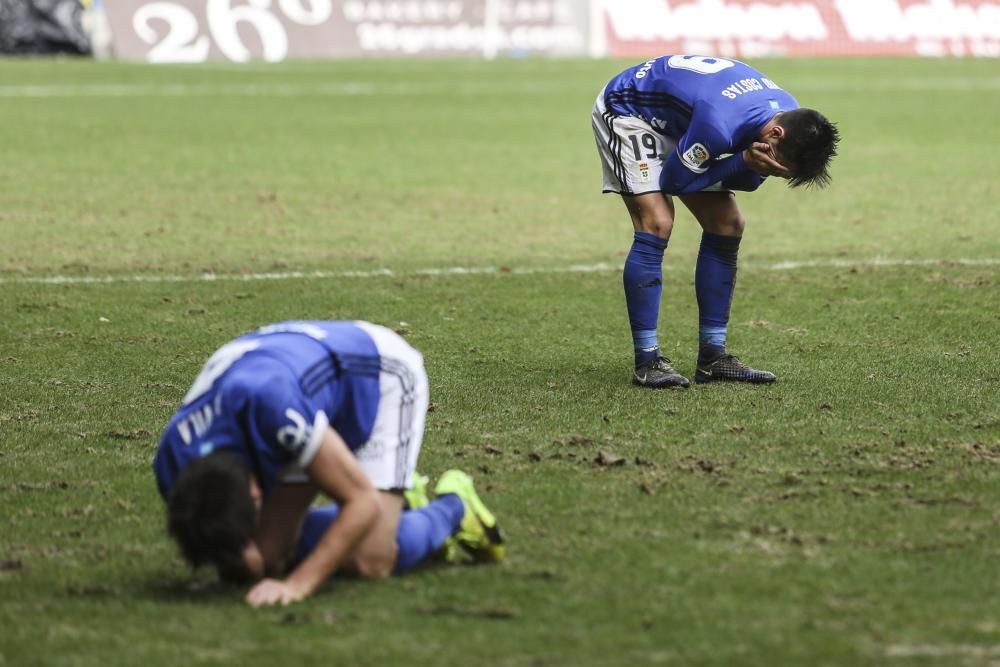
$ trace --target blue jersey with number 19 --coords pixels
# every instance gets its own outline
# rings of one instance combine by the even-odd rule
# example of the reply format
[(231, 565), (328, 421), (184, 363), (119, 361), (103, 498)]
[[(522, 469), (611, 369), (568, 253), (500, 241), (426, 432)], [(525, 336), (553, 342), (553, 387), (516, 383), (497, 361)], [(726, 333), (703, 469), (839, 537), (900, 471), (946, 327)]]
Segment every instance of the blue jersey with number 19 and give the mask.
[(705, 56), (667, 55), (626, 70), (609, 82), (604, 92), (607, 111), (615, 115), (641, 117), (656, 131), (677, 141), (677, 148), (664, 162), (660, 186), (668, 194), (685, 194), (698, 191), (719, 182), (732, 189), (754, 190), (764, 178), (746, 168), (741, 152), (749, 147), (760, 131), (777, 113), (798, 108), (797, 100), (757, 70), (739, 61)]
[(380, 356), (371, 337), (354, 322), (285, 322), (265, 327), (232, 341), (218, 350), (207, 362), (163, 433), (153, 466), (160, 492), (166, 500), (181, 470), (195, 458), (220, 450), (232, 451), (244, 459), (266, 495), (284, 471), (310, 464), (329, 424), (353, 451), (365, 443), (371, 434), (379, 403)]

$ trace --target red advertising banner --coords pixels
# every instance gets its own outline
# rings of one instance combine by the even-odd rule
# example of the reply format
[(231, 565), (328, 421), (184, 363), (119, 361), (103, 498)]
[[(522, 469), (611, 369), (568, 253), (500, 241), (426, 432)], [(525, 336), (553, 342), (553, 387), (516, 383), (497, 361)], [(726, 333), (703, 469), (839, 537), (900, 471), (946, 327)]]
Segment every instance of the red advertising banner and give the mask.
[(151, 62), (191, 63), (217, 59), (239, 62), (250, 60), (279, 61), (289, 58), (434, 55), (441, 56), (561, 55), (586, 53), (590, 32), (586, 0), (103, 0), (111, 32), (114, 57)]
[(1000, 56), (1000, 0), (633, 0), (625, 2), (610, 0), (602, 3), (596, 18), (604, 23), (604, 49), (609, 56), (642, 57), (672, 53), (702, 53), (743, 57), (778, 55), (909, 55), (934, 56)]

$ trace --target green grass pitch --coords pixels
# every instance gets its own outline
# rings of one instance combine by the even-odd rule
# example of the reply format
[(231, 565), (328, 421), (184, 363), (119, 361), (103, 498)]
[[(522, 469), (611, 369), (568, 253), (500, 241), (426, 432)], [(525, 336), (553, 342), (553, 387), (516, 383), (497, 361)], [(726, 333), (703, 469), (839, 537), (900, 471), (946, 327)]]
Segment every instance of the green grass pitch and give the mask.
[[(65, 61), (0, 61), (0, 658), (0, 665), (403, 665), (576, 666), (693, 665), (988, 665), (1000, 662), (1000, 234), (1000, 81), (994, 60), (765, 60), (757, 63), (777, 83), (839, 123), (844, 139), (826, 192), (792, 192), (775, 182), (740, 200), (748, 221), (729, 341), (737, 354), (780, 375), (774, 387), (698, 386), (684, 393), (643, 391), (629, 386), (630, 342), (619, 273), (632, 233), (620, 201), (599, 194), (600, 172), (589, 125), (590, 108), (601, 85), (629, 63), (606, 61), (443, 61), (292, 63), (274, 66), (157, 67)], [(286, 609), (251, 610), (236, 591), (189, 575), (167, 540), (149, 465), (160, 430), (210, 352), (242, 331), (285, 318), (359, 318), (390, 325), (425, 353), (433, 397), (420, 468), (435, 476), (451, 466), (468, 469), (509, 534), (508, 560), (498, 567), (435, 567), (375, 584), (336, 580), (313, 599)], [(666, 259), (660, 342), (682, 372), (693, 373), (697, 328), (692, 272), (700, 230), (682, 211)]]

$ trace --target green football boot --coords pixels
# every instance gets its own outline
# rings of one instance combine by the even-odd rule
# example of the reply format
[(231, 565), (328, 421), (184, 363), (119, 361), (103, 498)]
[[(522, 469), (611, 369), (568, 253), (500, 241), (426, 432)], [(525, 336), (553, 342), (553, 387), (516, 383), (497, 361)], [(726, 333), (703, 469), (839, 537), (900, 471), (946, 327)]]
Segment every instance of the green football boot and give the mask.
[(404, 491), (403, 495), (406, 503), (406, 509), (412, 510), (419, 509), (426, 506), (430, 503), (427, 486), (429, 482), (429, 477), (415, 472), (412, 487)]
[(472, 479), (465, 473), (459, 470), (449, 470), (443, 474), (435, 488), (436, 497), (451, 493), (458, 496), (463, 502), (465, 513), (460, 527), (445, 546), (445, 559), (452, 563), (460, 559), (458, 548), (464, 549), (474, 560), (482, 562), (495, 562), (503, 560), (505, 553), (504, 540), (499, 526), (493, 514), (488, 510), (475, 491)]

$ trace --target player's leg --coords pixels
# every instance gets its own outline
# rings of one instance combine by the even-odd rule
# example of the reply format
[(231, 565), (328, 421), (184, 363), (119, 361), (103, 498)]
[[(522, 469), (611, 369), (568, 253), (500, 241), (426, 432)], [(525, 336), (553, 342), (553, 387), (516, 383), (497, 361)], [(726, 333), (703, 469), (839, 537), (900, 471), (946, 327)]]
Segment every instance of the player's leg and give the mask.
[[(439, 488), (439, 496), (418, 508), (408, 508), (398, 515), (398, 526), (394, 535), (395, 551), (394, 574), (400, 574), (439, 554), (450, 560), (457, 560), (459, 547), (475, 551), (474, 556), (483, 555), (476, 560), (500, 560), (496, 556), (498, 543), (502, 550), (502, 540), (486, 543), (485, 548), (473, 549), (484, 544), (478, 522), (486, 521), (492, 527), (497, 524), (485, 507), (473, 505), (478, 496), (467, 504), (463, 496), (470, 497), (466, 489), (452, 489), (448, 484), (454, 485), (455, 472), (451, 472), (441, 478), (446, 487)], [(310, 509), (304, 522), (293, 562), (298, 563), (305, 559), (339, 515), (339, 507), (334, 503)], [(385, 567), (384, 554), (389, 553), (387, 536), (391, 534), (391, 525), (387, 522), (373, 532), (373, 541), (368, 545), (369, 553), (358, 553), (357, 561), (350, 564), (349, 571), (365, 574), (365, 567), (370, 571)]]
[(633, 243), (626, 258), (623, 273), (623, 282), (635, 356), (635, 365), (637, 369), (653, 361), (659, 356), (658, 323), (662, 291), (662, 263), (673, 225), (674, 211), (672, 199), (658, 192), (634, 196), (623, 195), (623, 200), (631, 218), (634, 231)]
[(715, 381), (738, 381), (756, 383), (774, 382), (775, 377), (772, 373), (749, 368), (727, 350), (728, 325), (737, 272), (739, 248), (746, 222), (731, 191), (703, 192), (682, 196), (681, 200), (697, 219), (703, 231), (696, 267), (695, 283), (699, 314), (699, 351), (695, 381), (699, 383)]
[(685, 387), (689, 382), (674, 371), (669, 362), (660, 354), (658, 340), (658, 324), (662, 285), (662, 261), (673, 226), (674, 210), (672, 199), (659, 191), (659, 176), (662, 169), (662, 155), (668, 155), (673, 148), (672, 141), (655, 131), (640, 118), (613, 116), (606, 111), (602, 94), (595, 103), (592, 118), (592, 125), (602, 167), (605, 193), (617, 193), (621, 195), (631, 218), (633, 226), (633, 239), (623, 272), (623, 282), (635, 356), (634, 383), (651, 387)]
[[(417, 510), (403, 511), (404, 500), (400, 494), (392, 492), (380, 492), (380, 515), (374, 526), (354, 551), (350, 559), (343, 567), (344, 572), (368, 578), (381, 578), (394, 573), (399, 574), (411, 569), (440, 551), (451, 536), (459, 530), (465, 511), (461, 499), (452, 495), (444, 496)], [(335, 504), (310, 509), (304, 524), (296, 551), (296, 563), (305, 559), (339, 515), (339, 507)]]
[[(428, 383), (421, 355), (396, 334), (385, 328), (365, 323), (361, 325), (374, 341), (381, 357), (379, 408), (369, 441), (356, 451), (359, 464), (374, 486), (382, 492), (384, 516), (377, 527), (358, 548), (355, 566), (359, 573), (370, 576), (381, 576), (411, 568), (439, 550), (450, 537), (461, 530), (466, 513), (464, 499), (456, 494), (439, 492), (439, 497), (420, 508), (400, 514), (403, 506), (402, 492), (416, 483), (415, 469), (421, 446), (429, 395)], [(388, 553), (394, 557), (386, 561)]]
[(634, 364), (633, 383), (655, 388), (683, 388), (688, 386), (688, 380), (674, 370), (669, 361), (661, 354), (658, 339), (659, 312), (662, 292), (662, 262), (673, 226), (674, 208), (671, 197), (655, 192), (635, 196), (623, 195), (623, 199), (632, 221), (634, 232), (633, 243), (627, 256), (623, 272), (623, 283), (634, 351)]
[(703, 229), (702, 237), (696, 266), (695, 283), (699, 312), (699, 363), (714, 359), (726, 351), (726, 341), (730, 309), (736, 279), (738, 250), (746, 223), (738, 207), (733, 192), (719, 192), (703, 192), (682, 196), (682, 201), (694, 215)]
[(403, 505), (402, 494), (382, 490), (379, 494), (380, 512), (375, 524), (355, 549), (350, 560), (346, 565), (345, 570), (366, 578), (382, 578), (390, 575), (393, 571), (399, 552), (396, 537)]
[[(374, 525), (337, 572), (345, 574), (353, 574), (369, 578), (381, 578), (391, 573), (399, 551), (396, 542), (396, 532), (399, 528), (402, 498), (399, 494), (379, 492), (379, 515)], [(310, 508), (304, 519), (289, 569), (293, 569), (306, 558), (323, 538), (340, 513), (340, 508), (336, 503)]]
[(500, 561), (504, 556), (504, 544), (496, 520), (476, 494), (469, 477), (459, 471), (450, 471), (443, 475), (436, 489), (438, 496), (424, 507), (414, 510), (403, 511), (402, 495), (388, 492), (381, 493), (382, 513), (377, 523), (356, 550), (350, 569), (363, 577), (376, 578), (406, 572), (441, 551), (454, 535), (456, 546), (465, 548), (478, 561)]

